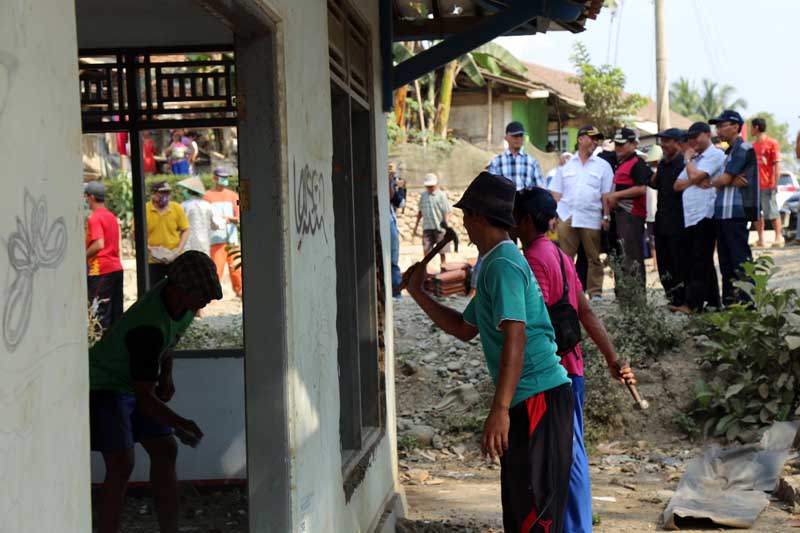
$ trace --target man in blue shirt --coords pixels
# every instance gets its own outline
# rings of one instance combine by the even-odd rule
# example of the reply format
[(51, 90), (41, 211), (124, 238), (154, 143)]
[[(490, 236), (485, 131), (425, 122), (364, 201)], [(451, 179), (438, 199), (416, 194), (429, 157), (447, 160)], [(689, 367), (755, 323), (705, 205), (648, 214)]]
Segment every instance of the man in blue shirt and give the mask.
[(709, 123), (716, 126), (718, 136), (729, 144), (725, 161), (724, 170), (710, 181), (710, 185), (717, 189), (714, 216), (717, 223), (718, 237), (717, 249), (722, 280), (722, 304), (729, 305), (737, 302), (746, 303), (749, 299), (746, 294), (734, 286), (734, 282), (741, 278), (743, 272), (742, 265), (752, 260), (752, 255), (748, 240), (749, 235), (748, 222), (758, 220), (760, 205), (760, 197), (757, 161), (752, 145), (739, 136), (744, 120), (738, 112), (731, 110), (724, 110), (720, 116), (709, 120)]
[(434, 322), (446, 332), (466, 342), (480, 334), (487, 365), (496, 387), (491, 409), (485, 423), (482, 439), (482, 451), (492, 457), (500, 456), (503, 515), (505, 531), (537, 531), (562, 532), (572, 458), (573, 398), (569, 379), (556, 353), (555, 336), (540, 288), (521, 252), (509, 238), (508, 231), (514, 224), (512, 210), (516, 189), (509, 180), (484, 172), (473, 181), (455, 206), (464, 211), (464, 227), (483, 258), (483, 266), (478, 275), (476, 295), (462, 314), (435, 301), (423, 289), (425, 267), (418, 263), (409, 269), (409, 293)]
[(511, 122), (507, 125), (505, 139), (509, 148), (503, 153), (494, 157), (489, 164), (488, 172), (495, 175), (504, 177), (514, 183), (516, 190), (531, 189), (542, 181), (542, 171), (536, 158), (524, 152), (525, 132), (524, 126), (519, 122)]

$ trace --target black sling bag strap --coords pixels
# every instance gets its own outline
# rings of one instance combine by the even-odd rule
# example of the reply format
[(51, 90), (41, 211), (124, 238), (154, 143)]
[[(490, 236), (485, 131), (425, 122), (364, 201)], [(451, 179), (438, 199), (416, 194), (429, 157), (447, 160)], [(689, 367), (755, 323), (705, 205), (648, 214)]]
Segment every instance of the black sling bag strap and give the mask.
[(565, 270), (562, 252), (554, 243), (559, 258), (563, 282), (563, 290), (561, 298), (555, 303), (548, 307), (548, 311), (554, 331), (557, 348), (557, 353), (562, 356), (573, 351), (577, 344), (581, 341), (582, 335), (580, 323), (578, 315), (575, 309), (569, 302), (569, 287)]

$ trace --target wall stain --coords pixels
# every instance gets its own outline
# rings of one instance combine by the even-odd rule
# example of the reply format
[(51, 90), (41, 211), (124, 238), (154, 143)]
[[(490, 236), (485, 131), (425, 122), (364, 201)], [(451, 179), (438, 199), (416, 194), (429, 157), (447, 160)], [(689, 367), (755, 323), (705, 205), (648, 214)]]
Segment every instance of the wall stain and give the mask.
[(0, 50), (0, 116), (2, 116), (9, 98), (11, 83), (18, 64), (16, 57), (9, 53), (2, 50)]
[(15, 351), (27, 332), (31, 317), (35, 276), (40, 267), (55, 269), (63, 262), (67, 246), (67, 228), (63, 217), (58, 218), (48, 225), (47, 200), (44, 194), (36, 200), (26, 188), (24, 192), (24, 218), (16, 217), (16, 230), (11, 233), (6, 243), (8, 258), (13, 274), (9, 270), (9, 277), (6, 284), (6, 295), (3, 313), (3, 339), (7, 349), (11, 352)]
[(320, 229), (327, 244), (328, 239), (325, 227), (325, 213), (324, 176), (321, 172), (310, 169), (308, 165), (304, 166), (298, 178), (296, 161), (294, 161), (295, 197), (295, 228), (300, 238), (298, 245), (298, 251), (302, 243), (302, 238), (307, 235), (315, 236)]

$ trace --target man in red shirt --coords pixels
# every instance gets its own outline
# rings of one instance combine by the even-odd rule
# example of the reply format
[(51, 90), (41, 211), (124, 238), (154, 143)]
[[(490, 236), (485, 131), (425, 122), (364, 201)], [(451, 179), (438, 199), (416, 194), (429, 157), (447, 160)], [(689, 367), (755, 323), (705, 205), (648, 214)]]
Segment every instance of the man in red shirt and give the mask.
[(84, 191), (84, 198), (91, 212), (87, 221), (86, 244), (86, 255), (88, 267), (88, 304), (96, 306), (96, 315), (105, 330), (123, 314), (123, 270), (119, 255), (120, 228), (116, 216), (106, 208), (104, 203), (106, 192), (105, 187), (98, 181), (93, 181), (86, 184)]
[(761, 216), (756, 222), (758, 237), (756, 247), (764, 247), (764, 219), (770, 220), (775, 233), (774, 247), (780, 247), (784, 244), (781, 231), (781, 221), (779, 209), (777, 202), (777, 183), (780, 172), (781, 150), (778, 142), (766, 134), (766, 121), (759, 117), (751, 120), (751, 131), (755, 141), (753, 145), (757, 159), (760, 193)]

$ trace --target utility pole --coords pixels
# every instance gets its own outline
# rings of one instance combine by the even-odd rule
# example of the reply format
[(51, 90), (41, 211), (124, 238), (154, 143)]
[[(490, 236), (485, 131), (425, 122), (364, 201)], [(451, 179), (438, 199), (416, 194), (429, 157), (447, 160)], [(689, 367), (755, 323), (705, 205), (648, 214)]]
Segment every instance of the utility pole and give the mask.
[(662, 131), (670, 127), (670, 119), (669, 98), (667, 80), (667, 60), (665, 26), (665, 4), (666, 0), (655, 0), (655, 22), (656, 44), (656, 60), (657, 114), (658, 130)]

